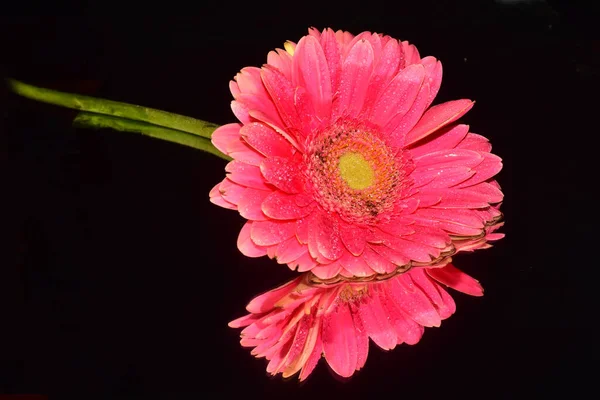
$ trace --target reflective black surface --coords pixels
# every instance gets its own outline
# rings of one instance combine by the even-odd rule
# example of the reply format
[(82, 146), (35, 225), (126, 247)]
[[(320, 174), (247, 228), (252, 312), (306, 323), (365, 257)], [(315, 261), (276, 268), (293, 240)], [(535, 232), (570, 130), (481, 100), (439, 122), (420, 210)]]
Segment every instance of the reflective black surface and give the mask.
[(214, 206), (208, 200), (208, 191), (224, 177), (224, 161), (200, 152), (132, 134), (71, 129), (74, 112), (16, 97), (2, 88), (2, 196), (5, 202), (1, 224), (6, 233), (1, 268), (2, 335), (7, 335), (0, 343), (0, 393), (86, 393), (86, 398), (164, 394), (260, 397), (351, 398), (390, 396), (397, 398), (512, 398), (576, 392), (586, 383), (584, 360), (597, 357), (593, 331), (597, 301), (589, 292), (597, 264), (596, 197), (590, 193), (597, 180), (589, 173), (597, 168), (594, 139), (598, 129), (597, 120), (598, 40), (592, 29), (595, 13), (574, 3), (483, 1), (469, 3), (429, 2), (408, 5), (371, 3), (353, 7), (298, 3), (273, 6), (255, 3), (199, 6), (184, 17), (103, 17), (110, 7), (88, 6), (83, 17), (1, 17), (3, 73), (30, 83), (153, 107), (223, 124), (234, 121), (227, 84), (241, 67), (265, 63), (267, 51), (304, 35), (308, 27), (381, 32), (413, 42), (423, 55), (435, 55), (444, 64), (444, 81), (436, 102), (464, 98), (478, 101), (463, 120), (475, 131), (489, 138), (505, 166), (498, 178), (505, 192), (506, 237), (490, 250), (455, 257), (456, 265), (481, 281), (487, 292), (481, 299), (452, 292), (459, 309), (437, 329), (427, 329), (420, 343), (385, 353), (372, 344), (365, 368), (348, 381), (340, 382), (322, 361), (305, 384), (266, 376), (266, 361), (254, 359), (239, 343), (239, 331), (227, 328), (227, 322), (241, 315), (249, 299), (288, 280), (295, 274), (267, 258), (247, 259), (238, 252), (235, 240), (244, 220), (235, 212)]

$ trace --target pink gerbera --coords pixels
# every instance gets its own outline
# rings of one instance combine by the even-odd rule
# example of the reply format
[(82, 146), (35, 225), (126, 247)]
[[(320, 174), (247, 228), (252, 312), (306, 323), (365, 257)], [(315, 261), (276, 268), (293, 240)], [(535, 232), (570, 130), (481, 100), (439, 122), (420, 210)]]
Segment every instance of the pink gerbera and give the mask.
[(501, 214), (497, 206), (503, 196), (493, 177), (502, 168), (501, 159), (490, 153), (491, 146), (484, 137), (469, 132), (469, 127), (454, 122), (473, 106), (471, 100), (457, 100), (430, 107), (440, 87), (442, 75), (441, 63), (432, 57), (421, 58), (415, 46), (382, 35), (364, 32), (355, 37), (347, 32), (311, 29), (297, 44), (286, 42), (286, 50), (271, 51), (263, 68), (245, 67), (230, 84), (233, 112), (241, 122), (222, 126), (213, 133), (212, 143), (234, 159), (226, 167), (227, 177), (210, 192), (211, 202), (237, 211), (247, 220), (239, 235), (238, 246), (242, 253), (251, 257), (266, 255), (300, 272), (311, 271), (314, 279), (325, 283), (358, 278), (389, 276), (420, 266), (444, 265), (463, 243), (476, 243), (472, 248), (484, 246), (484, 234), (500, 220)]
[(246, 347), (254, 347), (252, 354), (259, 358), (265, 357), (268, 361), (267, 372), (273, 375), (280, 373), (286, 378), (300, 371), (299, 379), (304, 380), (312, 372), (320, 358), (324, 357), (334, 372), (343, 377), (348, 377), (364, 366), (367, 358), (370, 337), (381, 349), (389, 350), (403, 343), (412, 345), (419, 341), (426, 327), (437, 327), (455, 311), (455, 302), (439, 283), (474, 296), (481, 296), (484, 292), (477, 281), (449, 264), (443, 267), (427, 269), (417, 268), (382, 282), (372, 283), (341, 283), (319, 287), (310, 282), (309, 272), (278, 288), (253, 299), (246, 308), (251, 313), (228, 324), (236, 328), (243, 327), (241, 344)]
[[(416, 344), (424, 332), (424, 327), (439, 327), (442, 321), (455, 313), (455, 302), (442, 286), (447, 286), (464, 293), (475, 296), (483, 296), (483, 289), (479, 282), (454, 267), (448, 257), (434, 266), (419, 267), (387, 276), (377, 275), (361, 279), (346, 279), (342, 277), (336, 282), (324, 283), (309, 272), (278, 288), (261, 295), (252, 300), (246, 308), (250, 314), (230, 322), (229, 326), (235, 328), (245, 327), (241, 333), (241, 344), (245, 347), (254, 347), (251, 353), (258, 358), (268, 359), (267, 372), (273, 375), (280, 373), (285, 377), (290, 377), (300, 371), (299, 377), (301, 381), (307, 378), (321, 357), (325, 358), (334, 372), (343, 377), (348, 377), (364, 366), (367, 358), (370, 338), (382, 349), (389, 350), (400, 344)], [(491, 246), (486, 242), (500, 239), (505, 235), (493, 232), (503, 224), (498, 224), (487, 229), (484, 237), (462, 241), (457, 247), (458, 252)]]

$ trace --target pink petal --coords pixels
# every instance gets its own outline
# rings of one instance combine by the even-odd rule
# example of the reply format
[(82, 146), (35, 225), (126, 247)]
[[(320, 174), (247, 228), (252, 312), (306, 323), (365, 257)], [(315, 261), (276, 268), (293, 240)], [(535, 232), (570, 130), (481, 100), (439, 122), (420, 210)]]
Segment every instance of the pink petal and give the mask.
[(371, 112), (374, 105), (382, 92), (396, 74), (402, 57), (401, 49), (396, 40), (390, 40), (384, 47), (380, 58), (373, 70), (369, 84), (369, 88), (365, 99), (363, 108), (365, 115), (369, 115)]
[(240, 129), (242, 125), (238, 123), (233, 123), (221, 126), (215, 130), (212, 134), (211, 139), (212, 144), (220, 151), (225, 154), (228, 154), (227, 150), (229, 143), (240, 139)]
[(469, 133), (456, 147), (463, 149), (465, 149), (482, 152), (490, 152), (492, 147), (488, 140), (484, 137), (480, 135), (472, 133)]
[(476, 236), (482, 234), (482, 229), (469, 226), (458, 223), (447, 221), (439, 221), (438, 223), (439, 227), (447, 232), (452, 235), (463, 236)]
[(409, 65), (419, 63), (421, 59), (420, 60), (420, 55), (416, 47), (408, 42), (409, 41), (405, 41), (401, 42), (403, 49), (405, 62), (405, 66), (408, 67)]
[(270, 218), (279, 220), (300, 219), (312, 213), (313, 207), (299, 207), (295, 202), (296, 195), (287, 194), (279, 191), (276, 191), (269, 194), (262, 203), (262, 212)]
[(307, 248), (307, 251), (296, 259), (296, 260), (287, 264), (293, 270), (298, 267), (298, 272), (304, 272), (309, 271), (316, 267), (318, 264), (314, 258), (310, 255)]
[(437, 304), (439, 314), (442, 319), (446, 319), (456, 312), (456, 305), (453, 299), (450, 295), (429, 276), (428, 275), (428, 279), (432, 281), (436, 285), (441, 296), (443, 304)]
[(229, 209), (237, 210), (237, 209), (236, 205), (224, 199), (219, 190), (220, 186), (221, 186), (221, 182), (219, 183), (213, 187), (209, 193), (209, 197), (211, 202), (216, 205)]
[(343, 377), (348, 377), (352, 375), (356, 369), (357, 365), (357, 340), (353, 320), (348, 305), (342, 302), (338, 305), (334, 311), (327, 314), (323, 317), (322, 336), (324, 354), (327, 361), (333, 370), (339, 375)]
[(404, 147), (406, 135), (417, 123), (427, 108), (427, 101), (430, 95), (429, 82), (424, 81), (410, 109), (404, 114), (399, 114), (393, 117), (384, 128), (384, 131), (388, 133), (388, 137), (387, 142), (396, 147)]
[(295, 367), (298, 360), (301, 356), (305, 346), (309, 328), (310, 326), (310, 316), (304, 315), (298, 324), (292, 344), (283, 364), (279, 369), (283, 368), (282, 373), (283, 377), (286, 378), (292, 375), (298, 370)]
[(232, 79), (229, 83), (229, 88), (231, 93), (234, 98), (236, 98), (241, 92), (237, 83), (233, 80)]
[(272, 51), (268, 53), (267, 60), (268, 64), (273, 66), (279, 70), (287, 79), (291, 81), (291, 75), (292, 57), (284, 50), (280, 49), (276, 49), (276, 51)]
[(449, 264), (442, 268), (438, 268), (428, 269), (427, 272), (432, 278), (458, 291), (474, 296), (483, 296), (483, 289), (478, 281), (456, 268), (451, 264)]
[[(405, 254), (396, 251), (390, 248), (383, 245), (370, 245), (370, 248), (374, 250), (378, 255), (392, 263), (393, 268), (385, 272), (387, 273), (391, 272), (395, 270), (397, 266), (402, 266), (406, 265), (411, 261), (411, 257)], [(431, 260), (427, 257), (427, 261)], [(370, 264), (367, 258), (367, 263)], [(373, 266), (370, 267), (373, 268)]]
[(287, 158), (277, 157), (271, 157), (263, 160), (260, 166), (260, 170), (264, 179), (279, 189), (291, 194), (295, 193), (299, 193), (303, 192), (304, 180), (301, 170), (302, 167), (300, 163)]
[(350, 224), (344, 224), (340, 230), (339, 234), (343, 244), (349, 252), (355, 256), (361, 255), (364, 249), (366, 243), (365, 236), (366, 232), (363, 228)]
[(377, 231), (381, 231), (390, 235), (397, 236), (401, 236), (412, 235), (415, 231), (414, 227), (405, 224), (395, 219), (393, 219), (387, 223), (377, 224), (377, 229), (371, 229), (370, 234), (368, 240), (374, 243), (383, 243), (384, 240), (389, 239), (386, 234), (382, 235)]
[(478, 196), (483, 199), (488, 203), (500, 203), (503, 199), (503, 195), (500, 189), (497, 185), (497, 183), (491, 182), (482, 182), (478, 184), (467, 188), (460, 189), (463, 194), (474, 197)]
[(444, 249), (449, 245), (451, 241), (447, 233), (442, 230), (438, 228), (427, 227), (421, 226), (415, 226), (416, 233), (405, 237), (405, 239), (415, 242), (424, 244), (428, 246), (436, 247), (440, 249)]
[(482, 229), (484, 227), (482, 218), (478, 215), (470, 210), (460, 209), (427, 208), (429, 209), (421, 209), (416, 212), (420, 215), (436, 221), (445, 221), (474, 228)]
[(336, 93), (338, 89), (342, 69), (341, 62), (340, 49), (334, 33), (330, 28), (326, 28), (321, 36), (321, 44), (329, 69), (330, 77), (331, 81), (332, 93)]
[(314, 198), (310, 193), (305, 192), (303, 193), (297, 194), (296, 198), (295, 199), (297, 205), (301, 207), (305, 207), (313, 203), (315, 199)]
[(475, 175), (476, 171), (466, 166), (454, 166), (439, 169), (435, 168), (423, 169), (425, 168), (418, 168), (411, 174), (415, 187), (438, 188), (448, 188), (459, 184), (466, 181), (474, 175)]
[[(299, 377), (300, 381), (304, 381), (312, 372), (316, 366), (322, 355), (323, 351), (321, 336), (319, 333), (316, 337), (316, 341), (313, 349), (305, 364), (302, 369)], [(320, 326), (317, 327), (318, 331), (320, 333)]]
[(418, 64), (406, 68), (398, 73), (398, 74), (387, 87), (375, 104), (370, 119), (370, 121), (383, 128), (393, 117), (398, 115), (402, 116), (411, 108), (416, 98), (423, 83), (425, 72), (423, 65)]
[[(407, 257), (410, 260), (421, 262), (429, 262), (431, 259), (439, 256), (439, 249), (434, 247), (429, 246), (401, 238), (395, 238), (388, 244), (386, 244), (390, 249), (397, 253), (395, 260), (389, 259), (397, 265), (404, 265), (409, 261), (403, 262)], [(380, 254), (386, 256), (378, 249), (376, 249)], [(402, 262), (402, 264), (398, 264), (394, 261)], [(385, 253), (389, 255), (389, 252)]]
[(219, 191), (222, 197), (227, 201), (233, 204), (237, 205), (239, 202), (245, 195), (247, 188), (239, 185), (233, 182), (229, 179), (225, 178), (219, 186)]
[(483, 153), (484, 161), (476, 167), (476, 172), (474, 176), (457, 186), (457, 188), (469, 187), (480, 183), (485, 181), (496, 175), (503, 167), (501, 158), (495, 155), (488, 153)]
[[(266, 334), (275, 331), (276, 327), (271, 325), (271, 326), (263, 324), (262, 317), (260, 320), (250, 325), (243, 329), (240, 335), (245, 339), (252, 339), (263, 340), (267, 337)], [(266, 335), (260, 335), (263, 331)]]
[(248, 188), (245, 192), (243, 197), (239, 201), (237, 205), (238, 210), (241, 216), (249, 220), (262, 221), (267, 220), (267, 216), (262, 211), (262, 202), (272, 193), (266, 191)]
[[(362, 256), (364, 260), (371, 269), (380, 274), (383, 274), (395, 271), (397, 266), (387, 259), (388, 258), (383, 257), (373, 250), (374, 245), (370, 245), (365, 248)], [(378, 249), (385, 246), (377, 246)]]
[[(284, 321), (279, 321), (276, 325), (278, 332), (274, 333), (270, 338), (264, 340), (251, 351), (251, 354), (258, 358), (261, 358), (273, 352), (273, 348), (282, 338), (283, 334), (283, 330), (285, 327)], [(285, 315), (284, 318), (289, 316), (290, 312), (286, 311), (287, 312), (279, 312), (280, 315)]]
[(250, 123), (251, 119), (249, 113), (249, 109), (247, 105), (241, 102), (234, 100), (232, 100), (230, 106), (232, 111), (238, 120), (244, 124)]
[(484, 193), (480, 193), (475, 190), (479, 185), (475, 186), (463, 189), (447, 188), (422, 188), (420, 193), (430, 195), (441, 196), (442, 198), (441, 202), (433, 207), (440, 208), (483, 208), (487, 207), (491, 201), (497, 198), (491, 197)]
[(384, 302), (383, 303), (389, 315), (391, 324), (396, 332), (397, 338), (397, 344), (404, 342), (408, 344), (416, 344), (420, 339), (424, 331), (423, 326), (414, 321), (410, 318), (397, 306), (393, 300), (384, 298)]
[(318, 259), (320, 254), (329, 260), (334, 261), (341, 257), (345, 250), (340, 238), (340, 234), (339, 223), (336, 216), (319, 212), (314, 217), (308, 226), (308, 242), (309, 250), (312, 256)]
[(271, 359), (267, 367), (267, 372), (273, 375), (277, 374), (285, 362), (293, 342), (293, 338), (297, 330), (296, 325), (294, 331), (285, 335), (283, 339), (276, 345), (273, 347), (274, 353), (267, 355), (267, 359)]
[(304, 367), (312, 353), (320, 333), (319, 319), (315, 318), (314, 314), (308, 314), (303, 317), (299, 324), (298, 330), (288, 357), (283, 375), (284, 378), (291, 376)]
[(367, 235), (366, 240), (369, 244), (382, 244), (389, 243), (390, 239), (396, 236), (373, 227), (371, 227), (368, 231)]
[(364, 31), (353, 37), (352, 41), (345, 46), (344, 47), (342, 55), (343, 59), (345, 60), (352, 48), (359, 42), (369, 42), (370, 39), (372, 35), (372, 33), (367, 31)]
[(310, 218), (305, 218), (296, 221), (297, 225), (296, 230), (296, 236), (299, 242), (305, 244), (309, 243), (308, 242), (308, 223)]
[(373, 50), (374, 60), (374, 64), (378, 62), (381, 56), (382, 48), (382, 43), (380, 35), (376, 33), (374, 33), (367, 38), (365, 38), (370, 44)]
[[(276, 107), (271, 98), (266, 93), (263, 97), (256, 94), (246, 93), (242, 93), (237, 97), (236, 102), (240, 104), (244, 109), (248, 110), (248, 116), (250, 113), (250, 111), (255, 110), (262, 112), (279, 125), (283, 124), (279, 115)], [(244, 121), (245, 125), (249, 122)]]
[(438, 92), (441, 85), (443, 72), (442, 68), (442, 64), (433, 57), (429, 56), (425, 57), (421, 60), (421, 64), (425, 67), (426, 71), (426, 77), (428, 84), (429, 82), (430, 90), (429, 97), (427, 103), (427, 107), (431, 104), (435, 98)]
[(227, 147), (228, 154), (237, 161), (250, 165), (254, 166), (258, 166), (264, 158), (262, 155), (249, 146), (240, 138), (240, 139), (234, 141), (229, 143)]
[[(412, 194), (411, 198), (419, 200), (418, 207), (421, 208), (429, 207), (438, 203), (441, 201), (441, 196), (437, 194), (424, 194), (418, 190), (416, 193)], [(425, 176), (420, 176), (418, 171), (416, 177), (417, 179), (413, 181), (417, 190), (422, 187), (431, 182), (436, 177), (427, 175)]]
[(256, 110), (250, 110), (249, 115), (256, 120), (264, 123), (273, 129), (280, 134), (293, 146), (301, 152), (303, 148), (294, 135), (289, 134), (281, 125), (264, 113), (260, 111)]
[(444, 103), (430, 108), (423, 116), (417, 125), (407, 134), (406, 141), (407, 146), (412, 144), (420, 140), (433, 133), (437, 130), (450, 123), (455, 121), (471, 109), (474, 103), (470, 100), (457, 100)]
[(301, 87), (296, 87), (295, 96), (294, 100), (297, 112), (299, 116), (302, 129), (296, 132), (299, 140), (306, 143), (307, 137), (312, 138), (316, 132), (321, 130), (326, 127), (325, 122), (317, 117), (312, 100), (305, 88)]
[(496, 241), (501, 239), (505, 237), (505, 234), (501, 233), (492, 233), (494, 234), (490, 234), (486, 235), (486, 240), (491, 241)]
[(252, 223), (251, 235), (252, 241), (259, 246), (270, 246), (279, 244), (281, 242), (294, 236), (296, 226), (295, 221), (288, 222), (286, 221), (257, 221)]
[(272, 343), (271, 340), (267, 341), (273, 344), (265, 347), (263, 345), (264, 351), (256, 355), (257, 358), (265, 357), (266, 359), (271, 361), (267, 366), (267, 373), (275, 374), (278, 366), (280, 365), (283, 358), (288, 352), (291, 345), (291, 338), (294, 333), (296, 333), (289, 330), (295, 326), (287, 324), (285, 333), (281, 333), (278, 340)]
[(390, 281), (389, 292), (394, 299), (396, 305), (400, 307), (403, 312), (416, 322), (421, 325), (429, 327), (439, 327), (441, 323), (439, 314), (425, 294), (412, 281), (410, 274), (403, 274)]
[(251, 188), (268, 191), (273, 191), (272, 187), (267, 185), (261, 173), (261, 170), (257, 167), (235, 160), (228, 163), (225, 169), (229, 173), (227, 176), (230, 180), (238, 184)]
[(346, 31), (339, 30), (335, 32), (336, 34), (336, 38), (339, 43), (343, 45), (347, 45), (353, 40), (354, 36), (350, 32)]
[(369, 41), (358, 41), (351, 49), (344, 62), (339, 86), (336, 98), (333, 104), (333, 118), (337, 119), (340, 115), (344, 115), (350, 118), (354, 118), (361, 112), (369, 87), (369, 79), (373, 69), (373, 50)]
[(453, 314), (456, 310), (456, 306), (452, 298), (440, 285), (429, 276), (423, 268), (414, 268), (410, 271), (410, 275), (414, 282), (424, 293), (436, 308), (441, 319), (444, 320)]
[(436, 308), (439, 315), (442, 320), (446, 318), (450, 315), (448, 307), (444, 301), (440, 292), (440, 288), (438, 284), (433, 282), (431, 279), (422, 268), (413, 268), (409, 273), (410, 277), (412, 278), (413, 282), (418, 288), (421, 291), (426, 295), (428, 299)]
[(349, 253), (345, 253), (340, 259), (339, 262), (346, 271), (350, 273), (351, 276), (362, 277), (370, 276), (376, 273), (367, 264), (362, 257), (355, 256)]
[(266, 248), (258, 246), (252, 241), (250, 236), (253, 222), (249, 221), (242, 227), (237, 240), (237, 246), (240, 252), (245, 256), (254, 258), (259, 257), (266, 255)]
[(228, 323), (228, 326), (232, 328), (239, 328), (247, 326), (254, 323), (255, 322), (259, 319), (261, 318), (261, 317), (254, 314), (249, 314), (242, 317), (236, 319)]
[[(297, 113), (294, 103), (295, 89), (291, 82), (278, 70), (268, 65), (264, 65), (261, 71), (262, 80), (274, 103), (284, 124), (288, 127), (301, 127), (300, 119)], [(269, 118), (269, 120), (280, 126), (274, 118)]]
[(277, 247), (276, 255), (278, 263), (283, 264), (287, 264), (292, 262), (296, 260), (308, 251), (306, 246), (298, 242), (297, 237), (292, 237), (287, 240), (280, 243)]
[(339, 274), (343, 267), (337, 262), (333, 262), (333, 263), (326, 265), (319, 264), (319, 266), (314, 267), (310, 269), (312, 273), (314, 273), (318, 278), (323, 279), (329, 279), (334, 277)]
[(382, 46), (384, 46), (391, 41), (392, 41), (399, 42), (388, 35), (379, 34), (381, 40)]
[(260, 74), (260, 69), (255, 67), (244, 67), (235, 77), (235, 81), (237, 82), (239, 89), (242, 93), (248, 93), (252, 94), (265, 95), (267, 94), (263, 85), (261, 81)]
[(269, 127), (261, 123), (254, 122), (244, 126), (240, 131), (240, 134), (249, 145), (267, 157), (275, 156), (287, 158), (292, 157), (294, 150), (290, 143), (278, 133)]
[(275, 253), (277, 246), (270, 246), (268, 247), (267, 248), (267, 256), (271, 259), (275, 258)]
[[(281, 327), (276, 324), (268, 325), (265, 328), (262, 323), (258, 323), (254, 324), (260, 329), (254, 336), (255, 339), (262, 340), (268, 339), (273, 336), (277, 335), (281, 335), (282, 331)], [(242, 331), (242, 335), (244, 335), (244, 331)], [(251, 335), (247, 335), (248, 337)]]
[[(410, 149), (410, 152), (415, 159), (437, 151), (447, 149), (453, 149), (466, 137), (469, 129), (468, 125), (461, 124), (459, 125), (452, 125), (441, 129), (430, 135), (426, 141), (422, 141), (414, 145), (414, 147)], [(470, 150), (475, 150), (473, 149), (467, 149), (460, 146), (461, 149)]]
[(311, 99), (318, 117), (323, 121), (329, 121), (331, 114), (331, 105), (332, 99), (331, 80), (329, 71), (329, 67), (322, 48), (318, 40), (311, 36), (305, 36), (299, 42), (295, 50), (293, 59), (292, 72), (293, 82), (295, 86), (301, 86), (305, 88)]
[(360, 304), (358, 314), (362, 322), (364, 328), (369, 337), (381, 348), (385, 350), (393, 349), (396, 345), (397, 341), (396, 333), (389, 321), (387, 313), (381, 304), (378, 292), (373, 291), (368, 299)]
[(356, 337), (357, 357), (356, 370), (360, 370), (365, 364), (368, 356), (369, 342), (368, 336), (367, 332), (359, 315), (359, 305), (354, 302), (349, 304), (350, 309), (354, 324), (354, 328)]
[(321, 34), (316, 27), (312, 27), (308, 29), (308, 31), (309, 35), (315, 37), (318, 41), (321, 37)]
[(275, 289), (269, 291), (261, 295), (256, 297), (247, 305), (246, 310), (252, 313), (262, 313), (270, 311), (278, 301), (294, 290), (301, 281), (303, 277), (299, 277)]
[(422, 156), (414, 159), (416, 167), (415, 171), (425, 169), (433, 168), (440, 169), (448, 167), (460, 167), (458, 166), (473, 168), (480, 164), (483, 160), (481, 153), (470, 150), (456, 149), (443, 149)]

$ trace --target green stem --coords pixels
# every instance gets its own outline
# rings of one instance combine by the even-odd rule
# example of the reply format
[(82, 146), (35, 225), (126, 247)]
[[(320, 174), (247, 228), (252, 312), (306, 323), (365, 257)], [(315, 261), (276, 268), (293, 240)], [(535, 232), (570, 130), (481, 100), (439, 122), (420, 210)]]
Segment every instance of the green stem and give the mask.
[(83, 111), (123, 118), (131, 120), (144, 122), (189, 133), (209, 139), (212, 133), (218, 126), (212, 123), (180, 115), (141, 106), (58, 91), (34, 86), (12, 79), (7, 79), (9, 86), (15, 93), (34, 100)]
[(111, 116), (86, 112), (80, 112), (74, 120), (73, 125), (77, 127), (101, 129), (108, 128), (120, 131), (139, 133), (146, 136), (156, 138), (201, 150), (217, 156), (226, 160), (231, 160), (231, 158), (222, 153), (212, 145), (208, 139), (184, 132), (142, 122)]

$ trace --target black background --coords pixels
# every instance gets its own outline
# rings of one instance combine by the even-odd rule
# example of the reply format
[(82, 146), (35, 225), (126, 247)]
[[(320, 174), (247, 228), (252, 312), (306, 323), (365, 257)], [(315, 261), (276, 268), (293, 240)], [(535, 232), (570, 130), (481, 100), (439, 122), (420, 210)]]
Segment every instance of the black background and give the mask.
[(480, 299), (453, 292), (458, 309), (440, 328), (427, 329), (420, 343), (385, 352), (372, 344), (366, 366), (346, 382), (335, 377), (322, 360), (305, 384), (266, 375), (266, 361), (254, 359), (238, 342), (239, 331), (227, 328), (227, 322), (241, 315), (250, 298), (288, 280), (294, 273), (266, 258), (248, 259), (238, 252), (235, 240), (244, 220), (235, 212), (214, 206), (208, 200), (208, 191), (224, 177), (224, 161), (201, 152), (133, 134), (71, 129), (72, 111), (19, 98), (2, 88), (2, 227), (6, 234), (0, 274), (1, 292), (0, 393), (84, 394), (88, 397), (167, 395), (170, 399), (205, 395), (257, 397), (360, 398), (385, 395), (404, 398), (523, 398), (531, 395), (574, 394), (588, 383), (586, 361), (597, 362), (594, 322), (597, 314), (594, 275), (597, 264), (597, 196), (592, 194), (598, 162), (594, 159), (597, 122), (598, 36), (592, 26), (598, 15), (577, 2), (481, 2), (370, 2), (359, 5), (225, 3), (180, 10), (183, 16), (153, 16), (120, 16), (116, 8), (88, 4), (74, 17), (1, 17), (2, 74), (38, 85), (162, 109), (222, 124), (234, 121), (227, 84), (241, 67), (265, 63), (267, 52), (289, 40), (297, 41), (309, 27), (381, 32), (416, 44), (422, 55), (434, 55), (444, 64), (444, 80), (436, 103), (459, 98), (474, 98), (478, 103), (463, 119), (473, 131), (488, 136), (505, 166), (498, 178), (505, 193), (506, 238), (489, 250), (457, 257), (454, 263), (481, 281), (487, 294)]

